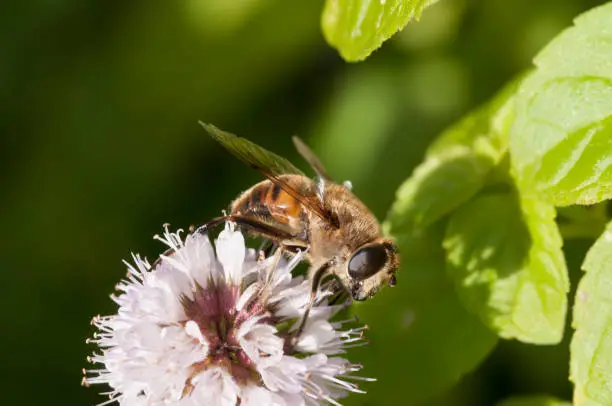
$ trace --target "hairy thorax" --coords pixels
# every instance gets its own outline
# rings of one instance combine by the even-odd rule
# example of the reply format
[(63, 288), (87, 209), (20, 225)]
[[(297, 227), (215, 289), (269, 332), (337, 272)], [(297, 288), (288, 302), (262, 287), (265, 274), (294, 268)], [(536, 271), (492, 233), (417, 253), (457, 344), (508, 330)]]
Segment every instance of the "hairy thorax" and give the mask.
[(347, 189), (343, 186), (335, 184), (326, 186), (324, 195), (325, 209), (339, 226), (337, 228), (312, 213), (309, 216), (310, 257), (315, 258), (327, 258), (337, 257), (344, 260), (360, 246), (377, 238), (380, 234), (380, 225), (368, 208)]

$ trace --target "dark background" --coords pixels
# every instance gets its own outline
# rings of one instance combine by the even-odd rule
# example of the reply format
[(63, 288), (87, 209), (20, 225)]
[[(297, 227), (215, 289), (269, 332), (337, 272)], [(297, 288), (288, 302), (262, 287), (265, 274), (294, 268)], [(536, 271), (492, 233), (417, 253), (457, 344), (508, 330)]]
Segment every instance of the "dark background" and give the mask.
[[(443, 0), (426, 10), (420, 23), (411, 24), (362, 64), (346, 64), (325, 42), (318, 27), (323, 1), (241, 0), (134, 1), (30, 0), (4, 3), (0, 16), (0, 161), (3, 289), (1, 295), (2, 403), (8, 405), (88, 405), (105, 400), (96, 393), (104, 388), (85, 389), (79, 386), (86, 356), (94, 349), (83, 342), (93, 331), (88, 322), (95, 314), (115, 311), (108, 296), (126, 271), (120, 261), (134, 250), (153, 258), (162, 246), (150, 239), (166, 221), (176, 228), (197, 224), (219, 214), (229, 201), (259, 178), (208, 138), (197, 122), (202, 120), (247, 137), (303, 166), (293, 149), (289, 135), (299, 134), (312, 146), (335, 177), (353, 181), (355, 192), (383, 219), (396, 189), (420, 160), (429, 141), (448, 125), (485, 100), (514, 75), (529, 67), (534, 54), (579, 13), (602, 2), (581, 0)], [(481, 367), (432, 405), (490, 405), (511, 394), (546, 392), (569, 400), (567, 335), (563, 345), (543, 348), (504, 341)], [(574, 282), (589, 241), (572, 241), (565, 246)]]

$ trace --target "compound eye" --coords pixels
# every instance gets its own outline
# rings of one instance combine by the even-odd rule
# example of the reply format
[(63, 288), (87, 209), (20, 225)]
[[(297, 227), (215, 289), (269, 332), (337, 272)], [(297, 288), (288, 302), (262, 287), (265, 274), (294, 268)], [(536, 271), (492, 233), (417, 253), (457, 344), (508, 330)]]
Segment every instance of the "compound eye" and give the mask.
[(373, 275), (383, 268), (387, 260), (387, 254), (385, 248), (381, 245), (374, 245), (362, 248), (355, 253), (350, 260), (348, 266), (348, 272), (351, 278), (358, 280), (363, 280)]

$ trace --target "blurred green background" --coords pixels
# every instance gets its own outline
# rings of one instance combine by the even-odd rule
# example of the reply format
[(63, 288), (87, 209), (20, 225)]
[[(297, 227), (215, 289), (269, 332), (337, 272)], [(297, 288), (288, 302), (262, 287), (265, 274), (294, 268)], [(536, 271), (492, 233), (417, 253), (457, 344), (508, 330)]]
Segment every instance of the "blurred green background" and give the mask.
[[(94, 349), (83, 341), (94, 332), (88, 323), (93, 315), (115, 311), (108, 296), (125, 271), (121, 261), (133, 250), (153, 258), (162, 246), (151, 239), (165, 221), (178, 228), (200, 223), (220, 212), (236, 194), (260, 178), (212, 142), (197, 123), (199, 119), (244, 136), (302, 165), (289, 138), (298, 133), (314, 148), (335, 178), (352, 180), (356, 192), (382, 220), (397, 188), (421, 159), (427, 144), (445, 127), (488, 98), (509, 79), (529, 66), (534, 54), (579, 13), (602, 2), (582, 0), (442, 0), (361, 64), (347, 64), (324, 42), (318, 25), (323, 1), (240, 0), (128, 1), (27, 0), (7, 3), (0, 14), (0, 141), (2, 193), (0, 223), (4, 226), (2, 272), (2, 403), (9, 405), (91, 405), (101, 402), (100, 389), (79, 387), (85, 357)], [(563, 346), (535, 347), (512, 342), (501, 342), (483, 365), (447, 393), (425, 404), (434, 405), (490, 405), (512, 394), (547, 393), (569, 400), (567, 334)], [(576, 240), (565, 245), (573, 281), (579, 274), (579, 264), (590, 241)], [(366, 396), (352, 401), (378, 404)], [(397, 392), (420, 390), (402, 386)], [(378, 376), (371, 367), (365, 375)]]

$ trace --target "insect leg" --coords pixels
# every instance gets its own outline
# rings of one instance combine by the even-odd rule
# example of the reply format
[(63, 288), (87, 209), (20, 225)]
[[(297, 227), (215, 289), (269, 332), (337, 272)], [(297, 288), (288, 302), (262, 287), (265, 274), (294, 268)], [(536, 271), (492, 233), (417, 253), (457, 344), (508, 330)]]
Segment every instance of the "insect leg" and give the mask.
[(331, 260), (324, 264), (314, 271), (311, 278), (310, 295), (305, 311), (295, 335), (294, 339), (296, 344), (303, 331), (311, 309), (314, 304), (319, 287), (322, 280), (325, 275), (329, 269), (332, 265), (333, 261)]
[(162, 259), (162, 257), (167, 256), (168, 256), (174, 252), (174, 249), (172, 248), (168, 248), (155, 260), (151, 266), (151, 270), (155, 268), (161, 263)]
[(206, 233), (209, 229), (227, 221), (235, 223), (252, 231), (265, 238), (275, 241), (288, 240), (292, 241), (296, 240), (295, 236), (288, 232), (278, 227), (269, 224), (256, 218), (239, 215), (228, 215), (215, 218), (200, 226), (194, 231), (201, 234)]
[(333, 279), (335, 280), (330, 281), (328, 285), (328, 289), (333, 292), (334, 292), (333, 296), (329, 299), (328, 304), (329, 306), (333, 306), (343, 301), (350, 304), (352, 300), (351, 296), (350, 296), (345, 288), (341, 285), (337, 279)]
[[(222, 223), (229, 221), (253, 230), (263, 237), (273, 241), (286, 240), (295, 240), (295, 237), (281, 229), (276, 228), (266, 223), (253, 218), (236, 215), (226, 215), (218, 217), (212, 219), (206, 223), (195, 228), (193, 226), (189, 229), (195, 234), (206, 234), (210, 229), (215, 227)], [(161, 261), (161, 256), (154, 261), (151, 267), (153, 270)], [(173, 253), (174, 249), (170, 248), (161, 254), (163, 256), (167, 256)], [(274, 244), (271, 245), (270, 249), (273, 249)]]
[(258, 252), (262, 254), (265, 257), (269, 257), (273, 253), (275, 248), (280, 248), (277, 243), (273, 240), (269, 239), (264, 239), (258, 250)]

